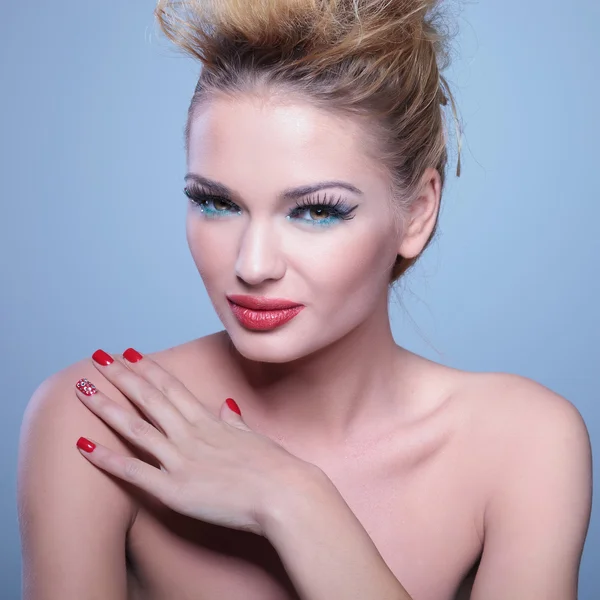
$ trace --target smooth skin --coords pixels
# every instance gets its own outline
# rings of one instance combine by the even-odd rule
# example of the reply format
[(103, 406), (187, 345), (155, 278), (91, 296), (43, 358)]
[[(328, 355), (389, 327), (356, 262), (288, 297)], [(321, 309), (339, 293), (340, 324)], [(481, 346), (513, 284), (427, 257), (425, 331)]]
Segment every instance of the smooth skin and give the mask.
[[(579, 565), (591, 509), (591, 451), (586, 426), (572, 403), (533, 381), (508, 374), (462, 374), (425, 361), (398, 346), (392, 337), (387, 307), (389, 270), (397, 255), (416, 256), (424, 246), (439, 212), (440, 178), (433, 168), (423, 174), (420, 193), (399, 229), (392, 217), (388, 180), (365, 151), (365, 134), (348, 119), (339, 119), (299, 101), (249, 98), (215, 98), (196, 115), (191, 131), (188, 172), (220, 183), (231, 190), (233, 207), (222, 200), (209, 206), (227, 213), (211, 218), (190, 200), (186, 231), (191, 253), (212, 302), (225, 327), (229, 348), (203, 342), (159, 353), (164, 364), (187, 365), (180, 379), (190, 389), (215, 386), (207, 381), (201, 360), (218, 357), (220, 369), (211, 372), (227, 390), (218, 405), (229, 395), (238, 401), (248, 427), (281, 443), (292, 454), (333, 474), (349, 447), (376, 448), (373, 470), (387, 457), (392, 444), (376, 445), (399, 430), (407, 439), (395, 437), (394, 448), (416, 452), (414, 431), (423, 440), (450, 422), (448, 415), (461, 427), (463, 453), (446, 452), (437, 477), (457, 478), (468, 462), (453, 462), (452, 456), (475, 457), (482, 476), (472, 484), (485, 501), (473, 519), (481, 522), (482, 555), (471, 593), (471, 600), (575, 600)], [(76, 449), (75, 442), (83, 434), (121, 456), (135, 457), (139, 454), (76, 397), (74, 384), (83, 376), (98, 384), (98, 371), (86, 359), (47, 379), (35, 392), (26, 413), (22, 433), (19, 472), (19, 502), (24, 552), (24, 599), (109, 598), (119, 600), (127, 597), (124, 543), (138, 516), (138, 497), (131, 484), (91, 466)], [(224, 295), (231, 293), (284, 297), (306, 304), (300, 314), (282, 328), (263, 334), (245, 330), (232, 315)], [(339, 188), (328, 191), (356, 208), (353, 219), (326, 226), (308, 223), (323, 216), (309, 210), (289, 219), (297, 201), (281, 201), (282, 190), (326, 180), (343, 180), (362, 191), (358, 194)], [(393, 571), (415, 600), (447, 600), (450, 588), (434, 588), (439, 565), (423, 565), (423, 574), (405, 573), (401, 564)], [(317, 533), (310, 518), (315, 511), (297, 509), (288, 521), (305, 535), (278, 539), (282, 553), (291, 558), (308, 556)], [(384, 527), (398, 528), (398, 543), (415, 534), (414, 554), (424, 552), (426, 543), (402, 516)], [(134, 416), (136, 401), (108, 380), (102, 382), (103, 392)], [(425, 477), (427, 461), (414, 467), (412, 482)], [(344, 526), (334, 533), (341, 541), (358, 539)], [(327, 572), (314, 572), (311, 579), (327, 581)], [(418, 505), (427, 512), (429, 500), (425, 494)], [(450, 516), (461, 507), (447, 500)], [(212, 415), (222, 416), (211, 399)], [(211, 349), (205, 356), (197, 349), (201, 346)], [(397, 549), (390, 548), (388, 565)], [(349, 474), (353, 463), (343, 464)]]
[(312, 465), (297, 458), (267, 437), (251, 431), (242, 418), (223, 403), (221, 418), (217, 418), (176, 378), (149, 357), (143, 357), (135, 362), (113, 360), (111, 364), (93, 363), (99, 370), (98, 379), (105, 378), (122, 391), (142, 412), (144, 416), (134, 417), (119, 404), (98, 389), (90, 396), (76, 389), (77, 397), (95, 414), (127, 440), (159, 461), (160, 469), (139, 459), (121, 456), (110, 449), (91, 440), (96, 447), (89, 453), (86, 447), (81, 448), (82, 454), (95, 465), (107, 472), (151, 494), (178, 513), (214, 524), (265, 535), (265, 518), (277, 499), (279, 493), (283, 494), (288, 486), (294, 484), (293, 475), (305, 471), (310, 475)]

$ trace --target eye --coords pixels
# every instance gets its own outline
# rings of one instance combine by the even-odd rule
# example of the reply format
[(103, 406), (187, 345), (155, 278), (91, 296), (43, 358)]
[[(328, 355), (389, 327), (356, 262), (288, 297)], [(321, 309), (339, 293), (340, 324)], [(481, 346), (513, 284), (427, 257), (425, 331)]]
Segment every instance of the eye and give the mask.
[(197, 188), (189, 186), (184, 188), (184, 193), (194, 205), (199, 207), (202, 212), (207, 216), (211, 217), (225, 215), (234, 212), (241, 213), (236, 205), (227, 199), (220, 196), (207, 193)]
[(308, 209), (308, 214), (315, 220), (321, 220), (325, 217), (330, 217), (332, 211), (324, 206), (314, 206), (309, 208)]
[[(317, 195), (296, 203), (296, 207), (292, 209), (286, 219), (313, 226), (328, 227), (354, 218), (353, 212), (359, 205), (351, 206), (341, 198), (333, 199), (325, 195)], [(220, 218), (235, 214), (241, 214), (240, 208), (227, 198), (209, 193), (192, 185), (184, 188), (184, 193), (194, 205), (198, 207), (206, 218)]]
[[(356, 209), (358, 205), (352, 207), (345, 201), (341, 197), (336, 200), (331, 199), (325, 194), (322, 199), (319, 196), (306, 198), (302, 203), (298, 203), (291, 213), (289, 218), (317, 226), (329, 226), (341, 221), (353, 219), (355, 217), (351, 213)], [(311, 218), (305, 218), (295, 219), (302, 214), (308, 215)]]
[(227, 210), (231, 206), (228, 202), (221, 198), (216, 196), (206, 196), (203, 200), (203, 205), (207, 205), (210, 201), (217, 212), (222, 212)]

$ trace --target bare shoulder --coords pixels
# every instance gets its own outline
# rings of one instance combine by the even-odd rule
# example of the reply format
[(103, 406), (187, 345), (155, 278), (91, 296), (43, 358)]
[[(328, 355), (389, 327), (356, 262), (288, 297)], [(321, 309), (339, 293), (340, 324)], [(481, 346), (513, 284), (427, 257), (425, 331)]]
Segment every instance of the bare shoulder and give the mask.
[(217, 416), (224, 398), (233, 395), (236, 391), (240, 374), (233, 369), (228, 350), (229, 338), (224, 330), (191, 340), (178, 345), (153, 352), (147, 353), (149, 357), (182, 382), (194, 394), (198, 397), (207, 408)]
[[(80, 478), (95, 472), (79, 454), (75, 445), (80, 436), (90, 437), (122, 454), (133, 456), (136, 450), (90, 411), (79, 401), (75, 392), (75, 384), (82, 378), (86, 378), (128, 411), (138, 415), (138, 409), (94, 367), (91, 357), (87, 357), (67, 366), (43, 380), (34, 391), (25, 409), (20, 432), (20, 467), (23, 474), (27, 471), (31, 461), (35, 460), (42, 466), (48, 461), (55, 461), (57, 465), (70, 465), (69, 473), (77, 473)], [(132, 523), (135, 510), (127, 485), (104, 476), (96, 476), (105, 489), (119, 498), (119, 512), (125, 524)], [(119, 355), (112, 353), (113, 360), (120, 360)], [(46, 466), (44, 470), (48, 472), (57, 471)]]
[(488, 461), (495, 480), (502, 473), (511, 469), (515, 464), (527, 457), (545, 452), (549, 461), (558, 447), (566, 446), (584, 456), (591, 448), (588, 430), (581, 414), (575, 405), (568, 399), (538, 382), (523, 376), (509, 373), (482, 373), (454, 371), (453, 395), (457, 413), (465, 433), (465, 438), (471, 450)]
[[(44, 462), (62, 457), (55, 463), (61, 465), (73, 463), (80, 474), (94, 472), (76, 449), (75, 444), (79, 436), (87, 436), (123, 455), (135, 456), (140, 454), (139, 450), (122, 438), (80, 402), (75, 392), (75, 384), (83, 377), (93, 382), (97, 388), (130, 413), (143, 416), (137, 407), (116, 387), (97, 370), (90, 356), (68, 365), (43, 380), (34, 391), (26, 407), (22, 421), (20, 436), (20, 473), (25, 476), (34, 460), (45, 470)], [(148, 354), (156, 362), (186, 382), (190, 379), (189, 373), (199, 374), (199, 368), (207, 363), (206, 357), (217, 354), (210, 349), (221, 337), (214, 335)], [(135, 503), (130, 496), (131, 489), (121, 482), (114, 481), (107, 477), (99, 477), (106, 481), (105, 486), (118, 493), (128, 522), (134, 519)], [(121, 353), (108, 352), (115, 361), (125, 362)], [(49, 446), (57, 454), (51, 460)], [(145, 460), (152, 461), (151, 457), (143, 456)]]
[(217, 332), (189, 340), (176, 345), (148, 352), (144, 352), (144, 348), (139, 348), (139, 350), (166, 368), (185, 371), (190, 368), (196, 369), (211, 368), (209, 363), (224, 358), (228, 338), (225, 329)]
[(87, 378), (127, 410), (134, 411), (133, 405), (97, 371), (91, 360), (87, 358), (67, 366), (42, 381), (34, 391), (25, 410), (20, 432), (18, 466), (18, 512), (23, 554), (23, 598), (69, 598), (79, 596), (82, 589), (92, 589), (100, 597), (125, 600), (127, 591), (125, 544), (126, 535), (135, 518), (136, 508), (133, 491), (128, 484), (109, 475), (90, 464), (75, 447), (79, 436), (89, 437), (122, 455), (135, 456), (134, 449), (80, 402), (75, 392), (75, 385), (80, 378)]
[(583, 418), (576, 406), (568, 399), (540, 383), (523, 376), (507, 373), (475, 373), (461, 372), (461, 391), (465, 410), (476, 419), (482, 433), (489, 441), (510, 442), (516, 451), (530, 448), (543, 438), (574, 436), (589, 443), (589, 435)]
[(592, 482), (592, 454), (589, 433), (583, 418), (576, 406), (566, 398), (534, 380), (518, 375), (506, 373), (463, 373), (464, 384), (462, 398), (470, 448), (475, 453), (480, 467), (481, 483), (486, 489), (486, 530), (494, 522), (500, 522), (500, 515), (509, 510), (516, 514), (516, 506), (531, 507), (530, 518), (541, 505), (549, 506), (549, 493), (557, 501), (563, 497), (573, 515), (578, 512), (582, 525), (590, 509)]
[(477, 469), (477, 485), (482, 494), (481, 530), (484, 549), (471, 594), (472, 598), (528, 597), (560, 599), (576, 597), (578, 567), (590, 519), (592, 492), (592, 456), (589, 434), (582, 415), (571, 401), (536, 381), (518, 375), (503, 373), (463, 373), (459, 405), (468, 453)]
[(185, 371), (191, 368), (195, 370), (212, 369), (216, 362), (220, 361), (224, 358), (228, 337), (224, 329), (215, 333), (210, 334), (184, 342), (180, 344), (148, 353), (148, 356), (166, 368), (179, 371)]

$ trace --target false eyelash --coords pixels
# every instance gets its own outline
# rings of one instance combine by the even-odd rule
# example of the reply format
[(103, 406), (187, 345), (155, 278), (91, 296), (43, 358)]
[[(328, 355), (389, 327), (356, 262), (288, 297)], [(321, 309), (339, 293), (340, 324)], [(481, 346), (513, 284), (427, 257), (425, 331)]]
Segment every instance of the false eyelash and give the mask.
[[(343, 220), (349, 220), (353, 219), (355, 215), (350, 215), (358, 205), (351, 206), (344, 200), (340, 197), (336, 200), (332, 200), (325, 193), (321, 199), (318, 194), (315, 196), (311, 196), (305, 199), (301, 202), (297, 201), (294, 209), (292, 210), (291, 215), (294, 215), (308, 208), (324, 208), (333, 217)], [(196, 185), (192, 184), (184, 188), (185, 195), (195, 204), (200, 206), (203, 201), (207, 199), (212, 200), (217, 200), (230, 206), (237, 208), (235, 204), (225, 197), (209, 193)]]
[(222, 196), (217, 195), (208, 193), (194, 186), (186, 186), (184, 189), (184, 194), (196, 205), (200, 206), (202, 202), (207, 199), (214, 200), (218, 200), (230, 206), (235, 206), (230, 200)]
[(341, 196), (335, 201), (331, 200), (325, 193), (321, 201), (318, 194), (315, 196), (309, 196), (304, 201), (296, 203), (296, 208), (292, 211), (292, 215), (307, 209), (315, 207), (320, 208), (325, 208), (331, 215), (343, 220), (349, 220), (356, 216), (350, 214), (358, 205), (350, 207), (348, 203), (343, 200)]

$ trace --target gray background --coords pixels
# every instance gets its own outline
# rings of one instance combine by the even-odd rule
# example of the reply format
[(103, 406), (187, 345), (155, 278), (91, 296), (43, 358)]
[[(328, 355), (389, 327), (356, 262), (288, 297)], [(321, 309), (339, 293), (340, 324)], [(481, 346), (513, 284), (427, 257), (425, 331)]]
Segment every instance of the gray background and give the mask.
[[(47, 376), (101, 348), (114, 353), (131, 346), (150, 353), (221, 329), (187, 249), (184, 228), (186, 200), (182, 193), (184, 169), (183, 124), (199, 66), (174, 52), (153, 24), (153, 0), (47, 1), (3, 2), (0, 26), (0, 285), (0, 376), (3, 388), (0, 418), (0, 598), (7, 600), (20, 597), (20, 556), (16, 509), (16, 465), (20, 421), (31, 393)], [(596, 448), (600, 437), (598, 399), (600, 386), (598, 294), (600, 258), (598, 172), (600, 124), (597, 112), (600, 8), (596, 0), (569, 2), (507, 0), (465, 4), (460, 20), (453, 67), (448, 71), (466, 127), (463, 177), (455, 179), (450, 165), (448, 188), (443, 199), (439, 237), (401, 288), (402, 300), (391, 309), (397, 342), (431, 359), (466, 370), (513, 372), (537, 380), (575, 403), (585, 419)], [(580, 599), (598, 598), (600, 539), (597, 498), (581, 567)]]

